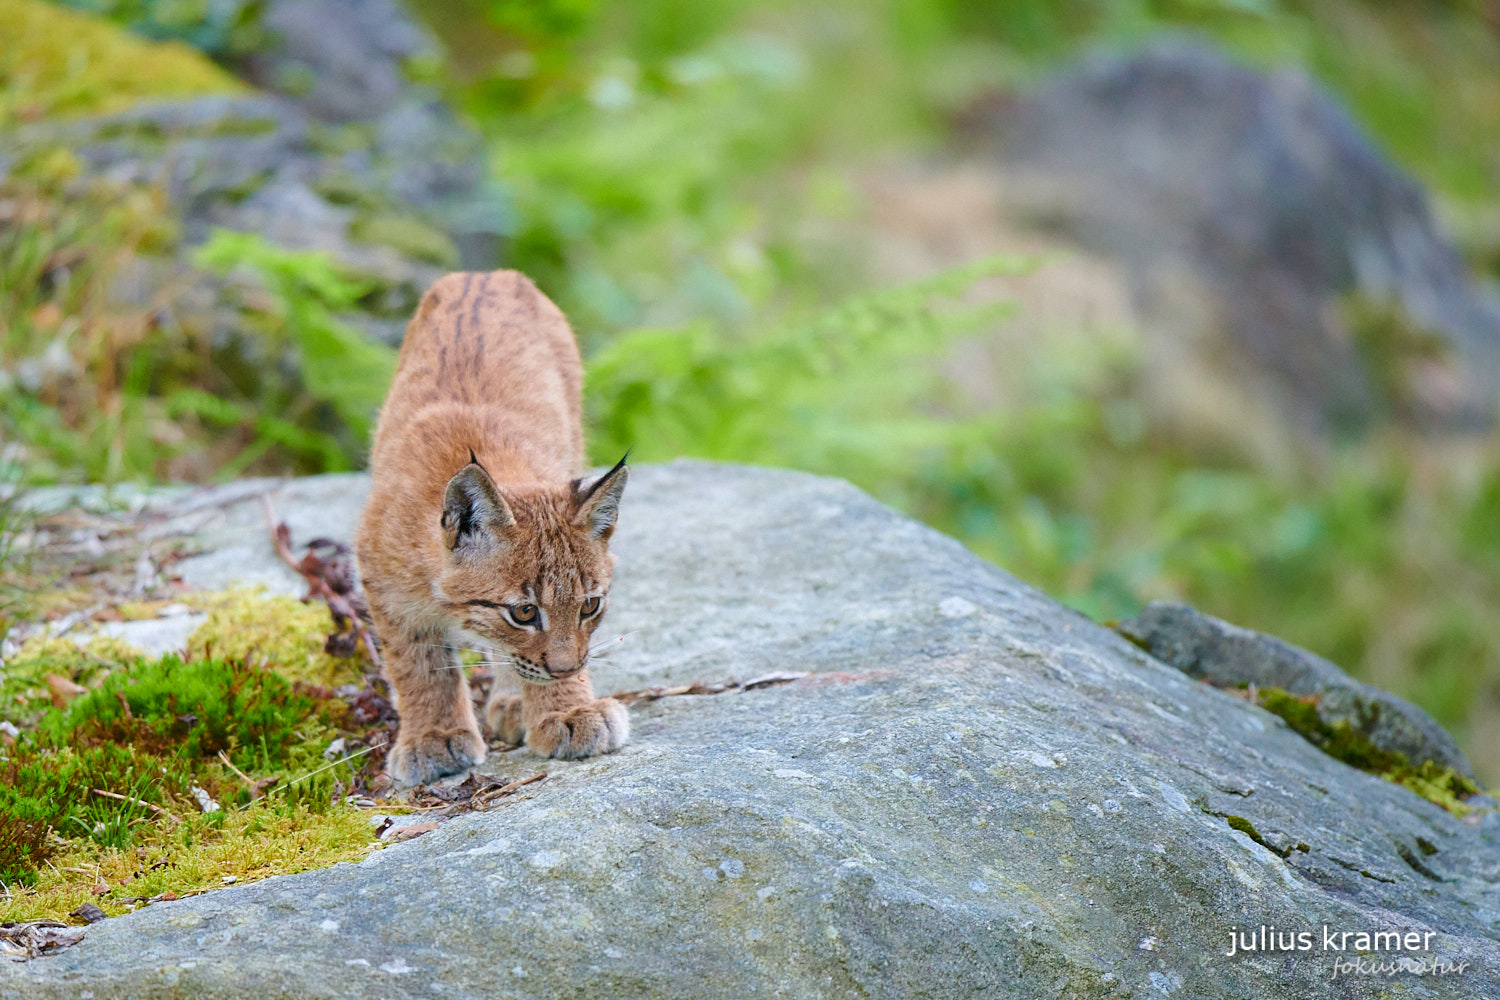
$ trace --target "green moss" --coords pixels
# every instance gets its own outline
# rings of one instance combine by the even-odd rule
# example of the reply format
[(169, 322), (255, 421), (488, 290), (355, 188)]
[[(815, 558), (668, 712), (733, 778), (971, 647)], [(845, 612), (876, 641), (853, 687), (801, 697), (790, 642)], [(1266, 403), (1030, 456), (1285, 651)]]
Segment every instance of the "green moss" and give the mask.
[(191, 634), (186, 645), (190, 656), (241, 659), (266, 663), (287, 678), (327, 685), (359, 679), (361, 661), (332, 657), (323, 649), (326, 637), (333, 625), (329, 612), (321, 602), (302, 602), (290, 597), (269, 594), (261, 587), (189, 594), (181, 598), (182, 602), (207, 613), (207, 619)]
[(223, 751), (241, 768), (275, 767), (285, 763), (288, 749), (303, 740), (296, 730), (316, 709), (316, 702), (281, 675), (241, 660), (182, 660), (173, 655), (154, 661), (140, 661), (108, 675), (99, 687), (71, 703), (66, 711), (49, 713), (38, 728), (53, 744), (83, 747), (130, 745), (156, 754), (208, 759)]
[(185, 44), (148, 42), (101, 20), (34, 0), (0, 0), (0, 85), (0, 125), (55, 116), (103, 113), (119, 110), (142, 99), (181, 97), (242, 89), (233, 78)]
[(1410, 413), (1422, 403), (1416, 391), (1415, 380), (1421, 370), (1449, 359), (1451, 354), (1443, 333), (1421, 325), (1398, 299), (1351, 293), (1340, 302), (1342, 317), (1372, 379), (1381, 391), (1384, 402), (1398, 412)]
[[(188, 773), (124, 744), (104, 744), (77, 750), (46, 739), (39, 740), (26, 736), (14, 746), (0, 768), (0, 814), (17, 818), (22, 840), (41, 831), (40, 849), (19, 852), (9, 843), (0, 857), (0, 880), (27, 882), (52, 849), (46, 834), (86, 839), (109, 847), (123, 847), (133, 839), (134, 826), (187, 787), (183, 782)], [(102, 795), (97, 788), (125, 798)]]
[(1230, 827), (1245, 834), (1258, 843), (1264, 845), (1265, 841), (1251, 822), (1243, 817), (1231, 815), (1226, 817), (1227, 822)]
[(360, 207), (372, 211), (379, 203), (379, 196), (371, 188), (368, 180), (349, 173), (331, 172), (316, 179), (313, 183), (314, 189), (324, 198), (334, 204)]
[(1457, 815), (1466, 815), (1470, 809), (1464, 802), (1481, 791), (1475, 782), (1451, 768), (1430, 760), (1413, 763), (1405, 754), (1378, 747), (1346, 721), (1330, 724), (1319, 715), (1316, 698), (1295, 696), (1280, 688), (1258, 688), (1255, 693), (1257, 704), (1283, 719), (1296, 732), (1331, 756), (1351, 766), (1402, 786)]
[[(344, 714), (344, 703), (260, 665), (241, 660), (167, 658), (136, 659), (107, 672), (64, 709), (50, 708), (0, 757), (0, 879), (11, 885), (46, 887), (53, 872), (52, 889), (71, 900), (80, 888), (78, 876), (66, 877), (49, 854), (88, 858), (86, 889), (94, 887), (98, 867), (132, 849), (163, 848), (180, 867), (183, 852), (207, 851), (215, 871), (232, 864), (269, 874), (324, 863), (256, 837), (283, 835), (315, 841), (338, 861), (370, 841), (368, 824), (347, 807), (333, 807), (333, 781), (352, 778), (349, 765), (329, 769), (320, 753), (337, 731), (332, 723)], [(314, 818), (333, 812), (337, 838), (319, 840)], [(234, 832), (234, 858), (224, 853), (225, 829)], [(185, 872), (193, 892), (207, 869)], [(219, 804), (205, 812), (199, 790)]]
[(30, 882), (50, 852), (48, 838), (50, 826), (44, 805), (31, 799), (11, 799), (0, 792), (0, 803), (5, 807), (0, 816), (0, 882), (13, 884)]
[[(180, 824), (139, 824), (145, 828), (135, 846), (103, 849), (88, 840), (65, 841), (52, 855), (51, 864), (34, 873), (25, 889), (9, 883), (12, 893), (0, 903), (0, 921), (61, 919), (84, 903), (95, 903), (113, 917), (156, 897), (178, 898), (222, 887), (229, 878), (239, 885), (276, 875), (288, 874), (360, 859), (379, 846), (367, 815), (347, 805), (316, 810), (303, 803), (289, 804), (273, 800), (261, 800), (242, 810), (226, 809), (207, 816), (184, 814)], [(101, 884), (107, 891), (95, 894)]]
[(111, 670), (138, 657), (139, 652), (122, 641), (98, 635), (77, 641), (70, 637), (33, 636), (22, 644), (15, 654), (4, 662), (0, 677), (0, 719), (28, 728), (53, 704), (46, 680), (48, 674), (56, 674), (76, 684), (86, 685)]

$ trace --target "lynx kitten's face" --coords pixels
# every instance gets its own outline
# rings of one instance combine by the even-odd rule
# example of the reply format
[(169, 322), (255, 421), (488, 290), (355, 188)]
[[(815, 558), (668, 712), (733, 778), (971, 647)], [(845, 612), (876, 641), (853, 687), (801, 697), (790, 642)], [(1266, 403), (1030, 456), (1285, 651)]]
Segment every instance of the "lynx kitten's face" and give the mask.
[(444, 571), (434, 587), (453, 624), (471, 637), (508, 655), (517, 674), (525, 681), (542, 685), (574, 675), (586, 665), (592, 635), (606, 612), (614, 558), (607, 549), (628, 471), (621, 465), (592, 484), (557, 490), (537, 489), (515, 495), (501, 491), (478, 464), (471, 464), (452, 479), (447, 490), (442, 521), (449, 550)]

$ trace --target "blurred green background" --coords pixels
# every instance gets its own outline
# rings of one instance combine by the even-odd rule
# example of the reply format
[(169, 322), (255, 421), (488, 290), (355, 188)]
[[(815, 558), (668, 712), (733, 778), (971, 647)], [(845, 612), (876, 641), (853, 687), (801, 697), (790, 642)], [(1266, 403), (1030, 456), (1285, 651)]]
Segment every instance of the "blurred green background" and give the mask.
[[(1129, 616), (1150, 598), (1174, 598), (1305, 647), (1424, 706), (1459, 737), (1486, 781), (1500, 781), (1500, 437), (1489, 431), (1440, 441), (1392, 423), (1306, 450), (1212, 446), (1157, 428), (1141, 399), (1143, 355), (1088, 258), (1022, 230), (980, 224), (990, 204), (963, 145), (965, 115), (984, 94), (1019, 92), (1086, 51), (1129, 48), (1167, 31), (1210, 39), (1254, 66), (1302, 66), (1340, 98), (1393, 159), (1420, 180), (1480, 279), (1500, 279), (1500, 5), (1489, 0), (1161, 0), (1154, 2), (923, 0), (420, 0), (413, 8), (445, 50), (408, 66), (478, 128), (505, 211), (497, 264), (528, 271), (571, 317), (588, 361), (592, 458), (658, 461), (682, 455), (801, 468), (846, 478), (958, 538), (978, 553), (1101, 621)], [(85, 182), (77, 160), (61, 147), (19, 162), (0, 186), (0, 402), (6, 475), (19, 483), (191, 480), (357, 468), (394, 353), (340, 318), (371, 291), (362, 276), (257, 235), (217, 233), (191, 257), (203, 277), (252, 272), (261, 287), (246, 334), (277, 345), (277, 364), (233, 367), (203, 338), (120, 305), (114, 291), (143, 259), (177, 253), (186, 236), (152, 186)], [(66, 11), (38, 0), (0, 0), (0, 130), (121, 109), (137, 98), (242, 91), (237, 61), (258, 43), (252, 5), (134, 0), (95, 0)], [(911, 253), (923, 230), (954, 216), (977, 228), (938, 254)], [(1057, 308), (1078, 290), (1090, 309)]]

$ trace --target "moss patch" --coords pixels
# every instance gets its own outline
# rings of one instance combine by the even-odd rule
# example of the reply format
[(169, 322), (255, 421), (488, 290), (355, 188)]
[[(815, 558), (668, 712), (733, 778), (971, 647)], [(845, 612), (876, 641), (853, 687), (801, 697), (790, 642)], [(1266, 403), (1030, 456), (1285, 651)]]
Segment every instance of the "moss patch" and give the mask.
[(156, 823), (130, 848), (98, 850), (92, 843), (74, 840), (50, 859), (27, 889), (11, 886), (11, 898), (0, 900), (0, 922), (62, 918), (85, 903), (93, 903), (112, 916), (132, 910), (148, 901), (184, 897), (224, 886), (229, 878), (239, 885), (275, 875), (293, 873), (361, 859), (378, 844), (366, 814), (347, 806), (319, 810), (304, 803), (284, 804), (271, 799), (246, 808), (184, 818), (180, 825)]
[(333, 657), (324, 650), (326, 637), (332, 625), (327, 608), (319, 602), (305, 603), (289, 597), (270, 594), (260, 587), (186, 595), (181, 602), (207, 613), (207, 618), (188, 639), (187, 649), (190, 656), (257, 660), (274, 664), (278, 673), (288, 678), (326, 685), (359, 680), (358, 661)]
[(154, 43), (132, 35), (104, 21), (35, 0), (0, 0), (0, 122), (0, 126), (56, 116), (104, 113), (120, 110), (142, 99), (182, 97), (243, 89), (234, 79), (190, 47), (179, 43)]
[(340, 801), (336, 781), (355, 781), (354, 763), (326, 763), (321, 754), (340, 729), (349, 707), (328, 692), (290, 680), (269, 668), (244, 661), (184, 660), (171, 656), (156, 660), (137, 660), (112, 671), (63, 709), (52, 708), (0, 754), (0, 874), (10, 894), (0, 919), (63, 918), (83, 901), (123, 909), (170, 894), (178, 896), (237, 881), (290, 872), (361, 856), (376, 838), (364, 814)]
[(71, 703), (66, 711), (48, 713), (39, 729), (52, 745), (82, 747), (129, 745), (151, 753), (190, 758), (211, 758), (222, 751), (241, 768), (274, 767), (286, 764), (289, 748), (307, 738), (298, 732), (314, 713), (317, 701), (277, 672), (251, 666), (246, 660), (183, 660), (170, 655), (156, 661), (138, 661), (108, 675), (100, 686)]
[(71, 637), (34, 636), (26, 640), (12, 657), (4, 661), (0, 676), (0, 719), (29, 729), (53, 703), (46, 678), (54, 674), (74, 684), (87, 685), (117, 667), (138, 657), (138, 651), (121, 641), (101, 636), (76, 641)]
[(1379, 747), (1358, 732), (1346, 720), (1331, 725), (1319, 715), (1316, 698), (1295, 696), (1280, 688), (1269, 687), (1254, 690), (1254, 700), (1262, 707), (1283, 719), (1296, 732), (1331, 756), (1358, 769), (1396, 783), (1459, 816), (1467, 815), (1471, 808), (1464, 802), (1481, 791), (1475, 782), (1451, 768), (1430, 760), (1413, 763), (1404, 754)]
[[(0, 673), (0, 711), (20, 727), (20, 737), (5, 737), (0, 760), (0, 920), (62, 919), (86, 901), (113, 913), (222, 886), (361, 858), (377, 841), (366, 815), (349, 803), (343, 792), (365, 780), (358, 768), (378, 755), (330, 762), (323, 753), (340, 736), (354, 751), (367, 736), (351, 703), (335, 695), (328, 685), (361, 677), (358, 661), (336, 659), (322, 650), (331, 623), (326, 607), (249, 589), (185, 595), (180, 601), (208, 614), (189, 641), (188, 657), (143, 658), (118, 639), (37, 638), (27, 641)], [(135, 618), (159, 610), (154, 603), (116, 609)]]

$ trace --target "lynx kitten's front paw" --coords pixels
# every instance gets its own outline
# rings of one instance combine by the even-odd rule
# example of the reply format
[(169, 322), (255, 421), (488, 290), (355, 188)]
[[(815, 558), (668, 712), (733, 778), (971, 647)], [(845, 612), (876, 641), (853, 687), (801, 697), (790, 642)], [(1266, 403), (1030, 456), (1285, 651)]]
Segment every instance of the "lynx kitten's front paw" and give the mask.
[(628, 715), (624, 706), (613, 699), (602, 698), (566, 711), (544, 715), (526, 735), (527, 744), (535, 751), (545, 756), (563, 759), (576, 759), (614, 751), (624, 745), (629, 735)]
[(403, 787), (426, 783), (445, 776), (462, 772), (483, 761), (485, 756), (485, 744), (477, 729), (460, 728), (446, 731), (429, 731), (408, 739), (402, 731), (387, 761), (387, 771), (396, 784)]

